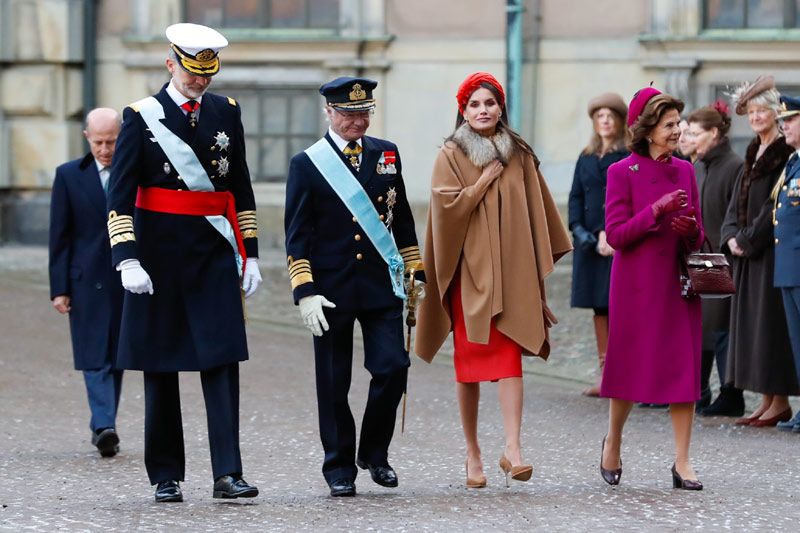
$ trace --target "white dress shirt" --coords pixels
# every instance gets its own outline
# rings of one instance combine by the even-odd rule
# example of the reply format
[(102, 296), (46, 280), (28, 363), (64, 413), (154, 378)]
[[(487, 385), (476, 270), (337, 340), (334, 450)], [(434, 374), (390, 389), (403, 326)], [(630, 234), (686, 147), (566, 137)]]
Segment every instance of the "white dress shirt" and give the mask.
[[(336, 133), (329, 127), (328, 133), (336, 146), (343, 154), (344, 150), (349, 142), (341, 137)], [(362, 142), (362, 138), (355, 141), (363, 150)], [(362, 158), (363, 151), (358, 157), (359, 163), (360, 165)]]
[(110, 171), (109, 167), (103, 166), (96, 158), (94, 161), (96, 165), (100, 178), (101, 186), (106, 193), (108, 189), (108, 183), (110, 175)]

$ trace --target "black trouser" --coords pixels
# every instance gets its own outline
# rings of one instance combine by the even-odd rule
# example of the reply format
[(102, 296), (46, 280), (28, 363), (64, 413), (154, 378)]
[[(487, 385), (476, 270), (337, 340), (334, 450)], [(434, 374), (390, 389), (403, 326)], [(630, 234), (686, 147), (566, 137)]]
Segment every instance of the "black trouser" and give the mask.
[[(185, 472), (185, 458), (178, 376), (178, 372), (144, 372), (145, 404), (145, 464), (151, 484), (169, 480), (183, 481)], [(239, 386), (238, 363), (231, 363), (200, 372), (202, 386), (207, 415), (208, 433), (213, 475), (214, 479), (227, 474), (240, 474), (242, 470), (239, 442)]]
[[(716, 360), (721, 389), (727, 388), (725, 384), (725, 372), (728, 347), (729, 331), (714, 331), (712, 335), (714, 346), (713, 350), (702, 350), (701, 375), (701, 395), (709, 394), (711, 393), (709, 384), (714, 362)], [(731, 384), (730, 388), (733, 388)]]
[(410, 364), (408, 353), (405, 349), (403, 335), (402, 306), (398, 305), (390, 308), (355, 312), (324, 309), (330, 328), (322, 337), (314, 337), (317, 392), (320, 434), (325, 454), (322, 470), (328, 484), (340, 479), (354, 480), (357, 473), (356, 462), (355, 424), (348, 401), (351, 378), (354, 321), (358, 320), (363, 333), (365, 356), (365, 366), (372, 376), (367, 403), (362, 422), (358, 452), (359, 459), (371, 464), (388, 465), (388, 449), (394, 430), (397, 407), (405, 390), (408, 368)]

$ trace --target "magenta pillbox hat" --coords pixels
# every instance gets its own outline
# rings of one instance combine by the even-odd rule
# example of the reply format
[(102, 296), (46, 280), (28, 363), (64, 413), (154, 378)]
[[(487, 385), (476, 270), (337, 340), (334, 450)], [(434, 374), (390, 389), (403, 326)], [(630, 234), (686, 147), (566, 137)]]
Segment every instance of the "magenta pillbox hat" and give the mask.
[(655, 96), (661, 94), (661, 91), (652, 87), (646, 87), (641, 89), (635, 93), (628, 107), (627, 125), (630, 127), (636, 122), (650, 99)]

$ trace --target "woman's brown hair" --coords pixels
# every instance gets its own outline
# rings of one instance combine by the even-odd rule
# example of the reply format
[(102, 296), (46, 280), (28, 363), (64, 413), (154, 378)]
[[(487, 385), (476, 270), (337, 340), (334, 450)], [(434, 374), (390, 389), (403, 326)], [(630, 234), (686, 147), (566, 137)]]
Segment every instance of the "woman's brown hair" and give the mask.
[[(538, 159), (529, 144), (517, 133), (512, 129), (508, 123), (505, 102), (501, 106), (501, 115), (497, 125), (497, 131), (505, 130), (510, 136), (518, 147), (524, 152), (532, 156), (538, 165)], [(487, 82), (482, 82), (480, 86), (490, 91), (493, 95), (498, 103), (503, 101), (499, 92), (495, 86)], [(457, 111), (455, 126), (455, 131), (464, 124), (465, 120), (461, 112)]]
[(709, 131), (714, 128), (718, 129), (720, 141), (726, 138), (731, 126), (731, 117), (720, 108), (719, 104), (715, 104), (702, 107), (694, 111), (688, 116), (687, 121), (689, 124), (696, 123), (700, 125), (705, 131)]
[(683, 111), (684, 107), (684, 102), (667, 94), (662, 93), (651, 98), (647, 103), (638, 119), (631, 127), (631, 136), (627, 146), (629, 150), (640, 155), (649, 157), (649, 143), (647, 137), (656, 126), (666, 112), (674, 109), (679, 113)]
[(609, 109), (615, 122), (616, 131), (616, 135), (613, 141), (605, 153), (615, 152), (624, 149), (628, 140), (628, 133), (624, 119), (618, 112), (613, 109), (600, 107), (592, 114), (593, 133), (589, 142), (582, 152), (583, 155), (596, 155), (600, 156), (604, 155), (603, 150), (603, 140), (596, 130), (596, 114), (602, 109)]

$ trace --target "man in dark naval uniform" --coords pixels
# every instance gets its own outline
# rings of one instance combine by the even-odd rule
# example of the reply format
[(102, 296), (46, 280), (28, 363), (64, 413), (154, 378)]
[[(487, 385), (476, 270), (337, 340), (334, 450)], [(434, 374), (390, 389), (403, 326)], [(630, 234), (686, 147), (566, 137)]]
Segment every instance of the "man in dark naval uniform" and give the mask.
[[(800, 156), (800, 97), (781, 96), (782, 110), (778, 117), (781, 121), (786, 143), (797, 150), (788, 159), (786, 167), (773, 192), (774, 204), (773, 218), (775, 242), (774, 286), (781, 289), (796, 370), (800, 381)], [(792, 419), (777, 424), (777, 429), (800, 433), (800, 410)]]
[(85, 134), (91, 153), (82, 158), (63, 164), (57, 168), (51, 198), (49, 251), (50, 296), (55, 310), (69, 315), (69, 320), (75, 368), (83, 372), (91, 416), (91, 441), (103, 457), (113, 457), (119, 450), (119, 437), (116, 430), (116, 418), (122, 383), (122, 371), (114, 369), (123, 297), (119, 273), (114, 270), (106, 230), (106, 193), (115, 145), (120, 129), (120, 117), (116, 110), (98, 107), (87, 114)]
[(253, 294), (261, 280), (257, 263), (257, 236), (255, 203), (245, 156), (245, 145), (240, 106), (232, 99), (205, 92), (219, 68), (218, 52), (228, 41), (214, 29), (192, 24), (175, 24), (165, 31), (171, 47), (165, 64), (172, 77), (159, 93), (129, 105), (125, 110), (110, 179), (108, 225), (114, 266), (120, 270), (125, 293), (117, 363), (118, 368), (144, 371), (145, 405), (145, 464), (151, 484), (156, 485), (155, 501), (183, 501), (179, 482), (184, 479), (184, 449), (178, 381), (178, 371), (199, 371), (206, 406), (215, 498), (255, 497), (259, 490), (243, 481), (239, 443), (239, 389), (238, 362), (248, 359), (242, 298)]
[[(319, 428), (325, 455), (322, 470), (333, 496), (355, 496), (356, 466), (368, 470), (377, 485), (397, 487), (397, 476), (388, 461), (388, 449), (394, 430), (397, 407), (405, 390), (409, 360), (403, 337), (404, 276), (415, 270), (415, 278), (424, 281), (414, 223), (404, 187), (401, 160), (395, 144), (365, 135), (375, 103), (371, 93), (378, 83), (368, 79), (342, 77), (323, 85), (319, 90), (328, 103), (325, 109), (330, 127), (325, 137), (290, 161), (285, 212), (286, 245), (291, 286), (304, 323), (314, 335)], [(356, 455), (355, 423), (347, 400), (351, 379), (354, 323), (357, 319), (364, 335), (365, 366), (372, 376)]]

